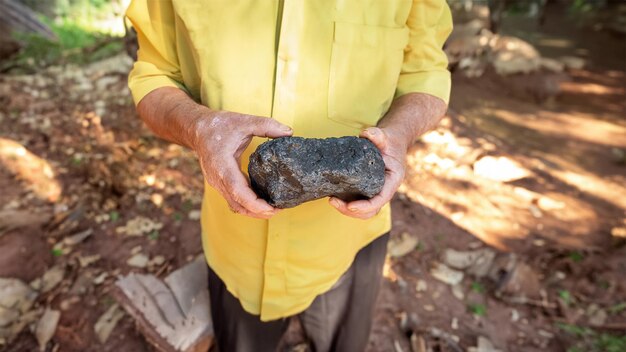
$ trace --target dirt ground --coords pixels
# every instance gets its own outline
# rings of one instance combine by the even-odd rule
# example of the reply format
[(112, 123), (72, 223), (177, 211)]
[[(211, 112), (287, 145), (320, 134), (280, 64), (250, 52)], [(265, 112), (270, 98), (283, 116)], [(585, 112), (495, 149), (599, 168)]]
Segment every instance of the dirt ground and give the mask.
[[(626, 40), (603, 31), (585, 32), (583, 40), (574, 40), (577, 27), (566, 19), (548, 14), (547, 24), (529, 39), (546, 56), (583, 55), (589, 60), (586, 68), (569, 71), (570, 80), (561, 84), (561, 93), (554, 99), (541, 103), (511, 88), (511, 82), (490, 72), (480, 78), (467, 78), (455, 72), (450, 112), (439, 128), (416, 141), (407, 157), (407, 178), (393, 202), (392, 250), (397, 252), (388, 259), (368, 351), (416, 351), (422, 341), (433, 351), (464, 351), (483, 344), (477, 351), (488, 351), (485, 340), (501, 351), (612, 351), (626, 335), (626, 147)], [(125, 84), (129, 61), (121, 55), (87, 67), (54, 68), (29, 76), (0, 76), (0, 213), (28, 220), (11, 228), (0, 228), (0, 276), (32, 282), (52, 267), (62, 268), (62, 281), (37, 299), (37, 306), (61, 310), (61, 319), (47, 351), (151, 351), (128, 315), (123, 316), (105, 343), (99, 341), (93, 325), (114, 302), (109, 293), (116, 276), (138, 270), (164, 276), (201, 253), (198, 218), (202, 187), (200, 170), (191, 151), (157, 140), (137, 119)], [(465, 253), (488, 253), (494, 259), (488, 273), (476, 273), (470, 265), (437, 276), (437, 269), (451, 269), (450, 249)], [(28, 327), (1, 351), (33, 351), (39, 347)], [(524, 37), (532, 23), (512, 21), (503, 31)], [(146, 255), (150, 262), (132, 266), (127, 261), (138, 254)], [(86, 238), (72, 242), (67, 238), (87, 230)], [(555, 49), (549, 45), (561, 39), (569, 42)]]

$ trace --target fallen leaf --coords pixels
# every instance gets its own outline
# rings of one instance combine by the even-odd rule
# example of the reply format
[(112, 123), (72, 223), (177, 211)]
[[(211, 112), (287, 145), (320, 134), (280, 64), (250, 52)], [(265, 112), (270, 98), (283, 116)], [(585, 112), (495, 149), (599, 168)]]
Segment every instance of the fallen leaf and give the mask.
[(144, 254), (140, 253), (133, 255), (130, 259), (127, 260), (127, 264), (134, 267), (140, 268), (144, 268), (148, 265), (149, 261), (149, 257)]
[(0, 306), (0, 327), (3, 327), (8, 325), (11, 324), (18, 319), (20, 315), (20, 311), (19, 310)]
[(410, 337), (410, 343), (412, 352), (427, 352), (428, 350), (426, 346), (426, 342), (423, 336), (413, 333)]
[(159, 255), (157, 256), (156, 256), (149, 261), (147, 265), (150, 266), (159, 266), (166, 262), (165, 256)]
[(0, 347), (3, 343), (6, 344), (10, 343), (13, 339), (19, 335), (25, 327), (37, 321), (41, 314), (41, 310), (31, 310), (21, 314), (18, 320), (13, 323), (13, 324), (6, 327), (0, 328)]
[(93, 234), (93, 230), (94, 229), (90, 228), (86, 230), (65, 238), (62, 243), (68, 246), (73, 246), (82, 242)]
[(457, 330), (459, 327), (458, 319), (457, 317), (453, 317), (452, 321), (451, 322), (451, 327), (453, 330)]
[(55, 288), (63, 279), (65, 275), (65, 268), (61, 265), (57, 265), (48, 270), (44, 274), (39, 280), (35, 280), (32, 285), (34, 287), (38, 286), (41, 293), (45, 293)]
[(46, 309), (44, 313), (38, 322), (35, 329), (35, 335), (37, 339), (39, 345), (40, 351), (44, 351), (50, 339), (54, 336), (60, 317), (61, 313), (56, 310)]
[(465, 296), (465, 294), (461, 285), (460, 284), (456, 284), (451, 287), (452, 292), (454, 297), (461, 301), (464, 300)]
[(78, 259), (81, 267), (84, 268), (100, 260), (101, 259), (101, 255), (97, 254), (93, 255), (87, 256), (80, 256)]
[(484, 248), (470, 251), (459, 251), (452, 249), (445, 249), (443, 256), (443, 262), (450, 267), (457, 269), (467, 270), (469, 273), (478, 277), (483, 277), (487, 275), (495, 258), (496, 254), (492, 249)]
[(423, 292), (427, 291), (427, 282), (423, 280), (419, 279), (416, 284), (416, 291), (419, 292)]
[(389, 241), (388, 248), (388, 252), (390, 256), (396, 258), (401, 257), (409, 253), (415, 249), (419, 245), (419, 240), (417, 237), (413, 236), (406, 232), (403, 232), (399, 238), (393, 238)]
[(463, 272), (453, 269), (449, 268), (449, 267), (442, 263), (436, 263), (433, 267), (430, 272), (432, 276), (438, 280), (450, 285), (457, 285), (462, 281), (464, 276)]
[(18, 279), (6, 278), (0, 278), (0, 306), (5, 308), (18, 310), (19, 312), (24, 313), (30, 309), (38, 295), (30, 286)]
[(477, 346), (475, 347), (469, 347), (467, 351), (470, 352), (501, 352), (501, 350), (495, 349), (492, 342), (488, 339), (484, 337), (480, 336), (478, 337)]
[(109, 276), (110, 275), (106, 272), (103, 272), (95, 278), (94, 278), (93, 282), (95, 285), (99, 285), (103, 283)]
[(123, 316), (124, 312), (120, 309), (118, 304), (113, 304), (98, 320), (94, 326), (94, 330), (98, 338), (101, 343), (105, 343), (114, 329), (118, 322)]
[(162, 224), (153, 221), (147, 218), (139, 216), (133, 219), (128, 220), (126, 225), (116, 228), (116, 232), (120, 234), (124, 234), (130, 236), (140, 236), (151, 232), (155, 230), (160, 230), (163, 226)]

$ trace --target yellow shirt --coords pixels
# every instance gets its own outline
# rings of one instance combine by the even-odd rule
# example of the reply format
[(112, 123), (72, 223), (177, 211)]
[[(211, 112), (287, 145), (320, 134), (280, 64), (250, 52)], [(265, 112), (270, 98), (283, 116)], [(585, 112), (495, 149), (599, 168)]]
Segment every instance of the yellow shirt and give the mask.
[[(273, 118), (292, 127), (296, 136), (323, 138), (358, 134), (362, 129), (374, 125), (385, 114), (394, 98), (410, 92), (428, 93), (447, 101), (450, 89), (450, 77), (442, 45), (452, 29), (452, 19), (445, 0), (133, 0), (126, 14), (138, 33), (140, 51), (128, 81), (136, 104), (153, 89), (168, 86), (181, 88), (198, 102), (212, 108)], [(344, 216), (322, 199), (283, 211), (269, 220), (254, 219), (232, 213), (221, 196), (207, 184), (203, 201), (201, 222), (204, 251), (209, 264), (225, 283), (229, 291), (239, 299), (244, 309), (266, 321), (296, 314), (306, 309), (316, 296), (328, 290), (348, 268), (357, 252), (375, 238), (389, 230), (391, 225), (389, 204), (371, 220), (360, 220)], [(242, 170), (247, 170), (248, 155), (264, 140), (255, 138), (243, 156)]]

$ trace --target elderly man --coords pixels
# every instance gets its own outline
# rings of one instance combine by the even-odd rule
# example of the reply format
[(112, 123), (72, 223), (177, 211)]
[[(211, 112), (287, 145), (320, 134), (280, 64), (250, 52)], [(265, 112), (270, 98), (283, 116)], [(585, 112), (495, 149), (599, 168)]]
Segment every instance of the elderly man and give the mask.
[[(444, 0), (134, 0), (126, 13), (138, 33), (139, 55), (128, 81), (141, 118), (159, 137), (189, 147), (197, 153), (206, 183), (201, 218), (203, 248), (210, 269), (208, 283), (217, 343), (221, 351), (275, 351), (290, 318), (297, 316), (314, 351), (363, 351), (367, 343), (391, 224), (389, 202), (403, 179), (405, 152), (414, 139), (436, 125), (445, 112), (450, 89), (450, 77), (442, 45), (453, 27), (450, 12)], [(347, 202), (335, 198), (322, 199), (280, 212), (254, 194), (244, 173), (250, 153), (266, 139), (293, 135), (319, 138), (355, 135), (371, 140), (380, 150), (387, 168), (384, 189), (372, 199)]]

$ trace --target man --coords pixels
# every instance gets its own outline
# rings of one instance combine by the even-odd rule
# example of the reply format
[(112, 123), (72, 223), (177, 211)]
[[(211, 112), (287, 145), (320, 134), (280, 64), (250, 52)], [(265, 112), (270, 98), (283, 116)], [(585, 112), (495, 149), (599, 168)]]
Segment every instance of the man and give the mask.
[[(162, 0), (134, 0), (126, 13), (138, 33), (139, 46), (138, 59), (128, 80), (140, 117), (160, 137), (196, 150), (206, 181), (201, 220), (203, 247), (210, 268), (209, 287), (216, 337), (220, 351), (274, 351), (291, 317), (299, 316), (307, 338), (315, 351), (363, 351), (367, 343), (391, 223), (388, 203), (403, 179), (405, 154), (413, 139), (435, 126), (445, 112), (450, 88), (450, 78), (442, 46), (453, 26), (446, 0)], [(347, 203), (335, 198), (314, 201), (279, 212), (254, 194), (244, 173), (250, 153), (266, 139), (292, 135), (321, 138), (354, 135), (370, 139), (381, 150), (386, 166), (386, 179), (382, 192), (371, 199)]]

